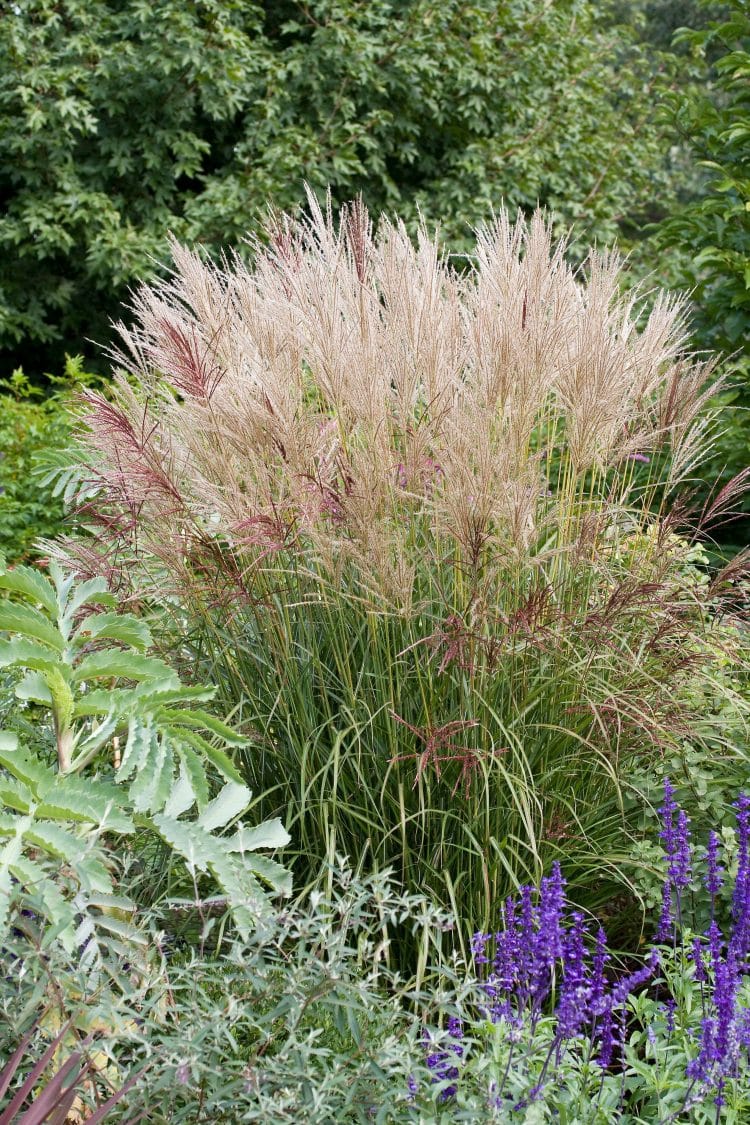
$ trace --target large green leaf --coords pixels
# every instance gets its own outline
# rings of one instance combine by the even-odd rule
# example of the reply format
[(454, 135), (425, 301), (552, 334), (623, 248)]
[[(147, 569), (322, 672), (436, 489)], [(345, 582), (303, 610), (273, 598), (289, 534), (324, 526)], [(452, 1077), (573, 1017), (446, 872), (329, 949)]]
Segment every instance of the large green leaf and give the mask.
[(176, 739), (188, 743), (210, 761), (225, 778), (238, 784), (244, 784), (243, 779), (238, 769), (226, 753), (213, 745), (196, 732), (185, 729), (172, 729), (168, 732), (174, 735)]
[(57, 615), (58, 605), (56, 594), (53, 586), (39, 571), (24, 565), (19, 565), (7, 570), (0, 562), (0, 589), (4, 589), (24, 596), (33, 602), (41, 604), (53, 617)]
[(17, 698), (43, 705), (52, 706), (53, 698), (46, 679), (40, 672), (31, 671), (16, 685), (15, 692)]
[(198, 820), (198, 824), (207, 831), (211, 832), (218, 828), (224, 827), (246, 809), (251, 797), (251, 791), (244, 785), (228, 782), (221, 791), (203, 810)]
[(227, 842), (228, 849), (232, 851), (251, 852), (260, 849), (273, 849), (284, 847), (290, 843), (290, 837), (279, 818), (275, 818), (253, 827), (239, 826), (236, 832)]
[(94, 614), (84, 619), (73, 636), (74, 642), (87, 638), (100, 640), (107, 639), (138, 649), (146, 649), (153, 644), (150, 631), (146, 623), (133, 615), (111, 612)]
[(128, 680), (160, 680), (167, 684), (177, 686), (177, 677), (173, 670), (160, 658), (131, 652), (104, 649), (87, 655), (75, 668), (72, 677), (74, 683), (105, 678), (122, 678)]
[(0, 629), (38, 640), (61, 653), (65, 646), (65, 641), (57, 627), (49, 621), (48, 617), (33, 607), (7, 601), (0, 602)]
[(0, 641), (0, 667), (8, 667), (19, 666), (44, 671), (50, 671), (58, 668), (60, 663), (59, 654), (50, 648), (34, 642), (18, 638), (8, 641)]

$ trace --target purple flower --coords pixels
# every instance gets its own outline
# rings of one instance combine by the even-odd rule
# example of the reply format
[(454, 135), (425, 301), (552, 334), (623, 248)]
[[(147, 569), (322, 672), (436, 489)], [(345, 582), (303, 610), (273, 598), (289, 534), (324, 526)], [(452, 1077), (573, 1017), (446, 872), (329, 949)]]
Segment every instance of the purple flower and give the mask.
[(709, 834), (708, 843), (706, 849), (706, 872), (705, 885), (712, 898), (719, 893), (723, 884), (724, 869), (719, 863), (719, 854), (720, 840), (718, 834), (712, 830)]
[(689, 819), (684, 811), (680, 809), (678, 813), (677, 827), (675, 835), (675, 850), (671, 858), (669, 869), (669, 873), (673, 883), (678, 892), (689, 887), (691, 877), (692, 857), (690, 842)]
[[(456, 1017), (450, 1017), (448, 1023), (448, 1034), (454, 1042), (450, 1043), (447, 1050), (439, 1049), (428, 1053), (426, 1057), (426, 1067), (433, 1072), (432, 1082), (437, 1083), (450, 1082), (440, 1093), (440, 1100), (445, 1101), (454, 1096), (457, 1091), (456, 1083), (459, 1077), (459, 1070), (454, 1062), (463, 1058), (463, 1048), (462, 1044), (463, 1034), (462, 1021)], [(423, 1038), (423, 1045), (427, 1051), (431, 1043), (429, 1032), (425, 1032)]]
[(706, 983), (707, 979), (703, 958), (703, 945), (700, 937), (694, 937), (692, 943), (691, 958), (695, 967), (694, 979), (699, 982)]

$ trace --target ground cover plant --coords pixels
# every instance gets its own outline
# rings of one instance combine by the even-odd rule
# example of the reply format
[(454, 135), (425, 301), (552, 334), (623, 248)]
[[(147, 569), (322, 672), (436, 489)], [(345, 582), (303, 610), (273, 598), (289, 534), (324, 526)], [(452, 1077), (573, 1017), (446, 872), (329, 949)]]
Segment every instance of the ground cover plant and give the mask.
[[(290, 1122), (391, 1122), (464, 1121), (600, 1123), (743, 1122), (750, 1105), (750, 995), (748, 971), (750, 860), (750, 797), (738, 795), (735, 826), (721, 838), (713, 830), (699, 847), (667, 780), (660, 809), (664, 898), (658, 932), (646, 955), (624, 959), (609, 947), (602, 927), (569, 904), (561, 866), (556, 865), (538, 888), (524, 886), (500, 907), (492, 932), (474, 934), (469, 963), (448, 956), (451, 920), (418, 897), (403, 897), (386, 875), (362, 879), (345, 864), (329, 869), (319, 889), (264, 920), (245, 940), (207, 928), (195, 946), (161, 944), (146, 987), (141, 976), (126, 995), (93, 983), (59, 946), (21, 924), (5, 935), (0, 955), (5, 975), (0, 1016), (0, 1048), (21, 1038), (41, 1050), (87, 1009), (87, 1021), (76, 1042), (82, 1058), (95, 1047), (100, 1106), (107, 1106), (107, 1120)], [(389, 939), (406, 920), (427, 952), (420, 971), (407, 979), (392, 971)], [(96, 1104), (89, 1089), (79, 1088), (83, 1104)]]
[(710, 579), (702, 570), (696, 530), (732, 507), (743, 479), (724, 489), (694, 522), (672, 501), (711, 443), (705, 403), (715, 389), (711, 365), (687, 354), (680, 303), (660, 294), (646, 315), (637, 291), (621, 297), (616, 256), (593, 253), (583, 271), (574, 271), (541, 215), (514, 223), (505, 213), (479, 232), (471, 269), (457, 274), (425, 229), (414, 244), (402, 226), (383, 221), (376, 234), (361, 202), (333, 217), (310, 199), (310, 220), (274, 216), (251, 269), (238, 261), (219, 269), (175, 245), (175, 272), (167, 282), (137, 292), (113, 394), (89, 394), (80, 456), (89, 519), (102, 533), (78, 548), (78, 566), (108, 567), (111, 578), (174, 610), (176, 652), (201, 666), (250, 742), (236, 760), (264, 815), (282, 815), (293, 837), (298, 878), (314, 878), (320, 863), (338, 852), (377, 868), (394, 867), (404, 888), (425, 889), (457, 913), (461, 935), (490, 924), (491, 905), (564, 855), (570, 886), (591, 906), (611, 899), (613, 882), (631, 877), (623, 780), (666, 754), (702, 753), (741, 765), (735, 735), (746, 720), (734, 678), (741, 666), (743, 560)]

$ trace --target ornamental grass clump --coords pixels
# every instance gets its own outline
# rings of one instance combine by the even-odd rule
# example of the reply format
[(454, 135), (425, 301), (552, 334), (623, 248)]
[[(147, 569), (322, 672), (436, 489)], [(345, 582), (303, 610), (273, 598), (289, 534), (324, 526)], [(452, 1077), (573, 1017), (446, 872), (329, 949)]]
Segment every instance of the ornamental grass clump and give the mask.
[[(253, 743), (239, 763), (265, 814), (284, 812), (304, 879), (338, 851), (378, 869), (392, 864), (405, 887), (427, 888), (455, 910), (467, 934), (489, 922), (492, 904), (563, 856), (571, 887), (602, 901), (623, 871), (622, 781), (631, 760), (695, 741), (730, 754), (713, 712), (736, 704), (723, 670), (735, 660), (735, 583), (727, 574), (709, 581), (696, 564), (695, 535), (667, 505), (711, 442), (704, 405), (711, 390), (711, 365), (685, 354), (681, 305), (670, 297), (620, 293), (620, 263), (611, 253), (592, 253), (582, 270), (573, 269), (541, 213), (514, 223), (504, 212), (479, 232), (470, 266), (461, 274), (424, 228), (413, 244), (402, 225), (382, 219), (376, 231), (361, 202), (343, 208), (338, 219), (309, 198), (309, 217), (273, 216), (249, 267), (237, 258), (217, 266), (175, 244), (173, 275), (136, 293), (111, 395), (89, 392), (82, 436), (86, 506), (113, 574), (175, 607), (180, 652), (205, 667)], [(733, 503), (734, 485), (717, 496), (704, 517), (716, 518)], [(80, 566), (93, 549), (78, 544)]]

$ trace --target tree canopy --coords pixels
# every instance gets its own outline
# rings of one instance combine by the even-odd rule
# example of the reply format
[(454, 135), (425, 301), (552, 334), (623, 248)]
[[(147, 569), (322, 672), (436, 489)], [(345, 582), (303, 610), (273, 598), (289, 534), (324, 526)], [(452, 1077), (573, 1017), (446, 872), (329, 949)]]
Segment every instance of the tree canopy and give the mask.
[(670, 57), (646, 45), (634, 20), (619, 25), (617, 7), (583, 0), (440, 0), (266, 0), (160, 0), (15, 0), (0, 16), (0, 347), (7, 366), (23, 361), (30, 370), (62, 365), (63, 351), (80, 351), (84, 339), (104, 340), (130, 284), (164, 258), (166, 231), (214, 250), (238, 244), (271, 201), (285, 208), (300, 202), (306, 181), (320, 194), (330, 184), (335, 203), (362, 192), (372, 210), (397, 212), (411, 223), (440, 221), (448, 244), (459, 251), (469, 244), (469, 228), (502, 202), (527, 209), (541, 202), (589, 241), (631, 236), (644, 220), (663, 214), (672, 189), (657, 110), (661, 91), (670, 83)]

